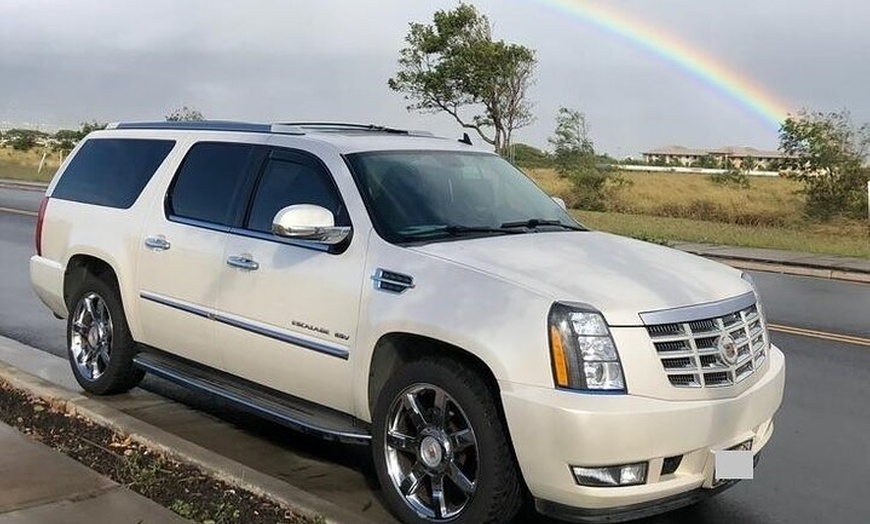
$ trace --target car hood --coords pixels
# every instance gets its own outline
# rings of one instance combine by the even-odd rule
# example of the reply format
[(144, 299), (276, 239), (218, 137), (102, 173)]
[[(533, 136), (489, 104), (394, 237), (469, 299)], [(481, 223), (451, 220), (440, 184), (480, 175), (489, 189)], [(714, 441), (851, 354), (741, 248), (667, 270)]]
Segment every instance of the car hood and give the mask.
[(743, 294), (752, 289), (740, 276), (740, 272), (724, 265), (670, 248), (600, 232), (542, 232), (433, 243), (411, 248), (416, 251), (476, 270), (562, 301), (584, 302), (600, 310), (611, 326), (641, 326), (639, 313), (713, 302)]

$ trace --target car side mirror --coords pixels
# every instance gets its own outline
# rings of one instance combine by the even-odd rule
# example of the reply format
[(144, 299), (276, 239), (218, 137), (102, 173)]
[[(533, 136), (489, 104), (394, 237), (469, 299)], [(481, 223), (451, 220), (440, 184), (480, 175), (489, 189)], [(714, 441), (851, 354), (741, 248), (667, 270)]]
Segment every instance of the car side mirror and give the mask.
[(333, 245), (338, 244), (346, 239), (350, 233), (351, 228), (335, 226), (335, 220), (332, 212), (320, 206), (309, 204), (298, 204), (282, 208), (274, 217), (271, 230), (273, 234), (284, 238), (307, 241), (327, 245)]
[(561, 209), (566, 210), (567, 210), (566, 202), (562, 199), (563, 198), (553, 196), (552, 199)]

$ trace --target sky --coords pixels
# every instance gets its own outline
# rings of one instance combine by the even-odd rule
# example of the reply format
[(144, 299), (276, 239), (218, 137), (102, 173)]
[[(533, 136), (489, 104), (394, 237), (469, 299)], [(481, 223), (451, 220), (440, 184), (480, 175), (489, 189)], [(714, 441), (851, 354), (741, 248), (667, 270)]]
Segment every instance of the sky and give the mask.
[[(84, 121), (158, 120), (182, 105), (198, 108), (207, 118), (258, 121), (342, 120), (429, 130), (444, 136), (460, 136), (461, 129), (448, 116), (408, 112), (402, 95), (387, 88), (387, 80), (394, 75), (409, 22), (430, 22), (435, 10), (456, 7), (457, 1), (423, 0), (0, 0), (0, 123), (53, 129), (77, 126)], [(529, 90), (536, 121), (515, 133), (515, 140), (546, 149), (560, 105), (585, 112), (596, 149), (620, 157), (671, 144), (697, 148), (743, 145), (775, 150), (778, 126), (751, 104), (752, 98), (722, 88), (722, 77), (739, 78), (768, 100), (792, 112), (804, 108), (820, 111), (850, 110), (856, 123), (870, 122), (870, 30), (870, 1), (842, 0), (471, 0), (492, 21), (494, 37), (534, 48), (538, 61), (534, 84)], [(701, 56), (722, 75), (711, 80), (656, 52), (656, 44), (625, 36), (626, 19), (678, 44), (677, 51)], [(588, 12), (603, 9), (612, 15), (610, 27), (589, 19)]]

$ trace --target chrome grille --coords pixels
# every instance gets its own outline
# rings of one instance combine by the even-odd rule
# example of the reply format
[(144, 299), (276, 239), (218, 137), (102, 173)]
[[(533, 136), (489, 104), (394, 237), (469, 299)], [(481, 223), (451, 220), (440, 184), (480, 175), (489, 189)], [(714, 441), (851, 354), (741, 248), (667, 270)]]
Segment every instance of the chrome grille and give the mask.
[[(740, 310), (714, 318), (675, 323), (648, 325), (646, 328), (670, 383), (675, 387), (683, 388), (726, 387), (739, 383), (753, 374), (765, 362), (769, 344), (764, 323), (755, 304)], [(729, 362), (720, 343), (727, 335), (733, 340), (736, 355), (733, 362)]]

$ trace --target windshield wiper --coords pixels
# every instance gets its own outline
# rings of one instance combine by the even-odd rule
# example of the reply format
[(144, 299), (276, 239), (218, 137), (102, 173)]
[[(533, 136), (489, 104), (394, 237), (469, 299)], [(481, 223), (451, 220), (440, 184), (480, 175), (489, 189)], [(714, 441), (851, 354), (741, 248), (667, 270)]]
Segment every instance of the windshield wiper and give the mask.
[(514, 234), (522, 233), (522, 231), (518, 231), (514, 229), (504, 227), (476, 226), (453, 225), (449, 225), (444, 228), (444, 231), (451, 235), (458, 236), (466, 234), (483, 233), (491, 233)]
[(541, 226), (551, 226), (560, 227), (567, 230), (586, 231), (586, 229), (577, 225), (566, 224), (558, 220), (553, 220), (533, 218), (523, 221), (506, 222), (500, 225), (500, 229), (520, 228), (535, 229)]
[(471, 226), (452, 224), (446, 225), (418, 226), (407, 228), (400, 232), (406, 239), (414, 238), (427, 237), (436, 235), (461, 236), (471, 235), (485, 233), (510, 234), (520, 234), (525, 232), (512, 228), (484, 226)]

